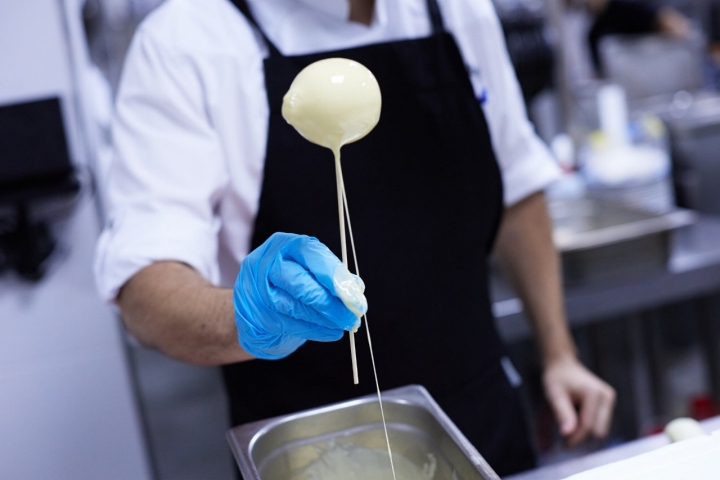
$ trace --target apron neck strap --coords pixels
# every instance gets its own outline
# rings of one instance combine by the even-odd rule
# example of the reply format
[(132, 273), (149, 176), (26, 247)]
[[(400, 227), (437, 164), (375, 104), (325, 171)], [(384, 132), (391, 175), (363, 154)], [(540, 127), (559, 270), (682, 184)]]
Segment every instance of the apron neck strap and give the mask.
[(431, 22), (433, 34), (438, 34), (446, 32), (444, 25), (442, 16), (437, 0), (427, 0), (427, 7)]
[(281, 53), (271, 40), (266, 35), (256, 20), (252, 13), (246, 0), (230, 0), (235, 5), (251, 24), (257, 32), (262, 38), (268, 48), (270, 57), (277, 57), (281, 56)]
[[(232, 2), (246, 18), (262, 38), (269, 50), (270, 57), (277, 57), (282, 56), (279, 50), (264, 32), (253, 15), (246, 0), (231, 0)], [(441, 12), (437, 0), (427, 0), (427, 7), (431, 22), (433, 34), (437, 34), (445, 32), (444, 24)]]

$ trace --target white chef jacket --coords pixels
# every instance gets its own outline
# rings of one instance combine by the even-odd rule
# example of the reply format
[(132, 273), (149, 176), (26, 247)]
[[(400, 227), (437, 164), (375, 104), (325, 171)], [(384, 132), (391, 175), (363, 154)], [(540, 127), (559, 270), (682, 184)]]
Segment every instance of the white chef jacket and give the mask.
[[(128, 54), (118, 95), (113, 134), (115, 155), (107, 177), (99, 183), (106, 189), (108, 222), (98, 244), (95, 269), (100, 293), (112, 301), (124, 283), (140, 270), (157, 261), (169, 260), (187, 263), (215, 285), (231, 286), (242, 260), (249, 251), (254, 220), (258, 211), (268, 130), (268, 109), (263, 70), (266, 47), (247, 21), (229, 0), (168, 0), (139, 27)], [(439, 0), (446, 27), (456, 37), (476, 94), (482, 101), (494, 149), (502, 171), (506, 206), (548, 186), (559, 174), (556, 164), (529, 124), (519, 88), (505, 46), (500, 25), (490, 0)], [(355, 47), (368, 44), (428, 36), (432, 31), (425, 0), (376, 0), (374, 18), (370, 26), (347, 22), (349, 8), (347, 0), (250, 0), (250, 6), (265, 32), (284, 55), (297, 55)]]

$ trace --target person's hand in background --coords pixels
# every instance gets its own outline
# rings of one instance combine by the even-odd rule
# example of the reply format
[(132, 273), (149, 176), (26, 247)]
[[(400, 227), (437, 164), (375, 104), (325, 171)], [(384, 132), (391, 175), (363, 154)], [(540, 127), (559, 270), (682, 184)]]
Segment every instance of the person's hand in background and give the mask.
[(656, 20), (657, 28), (659, 32), (668, 34), (679, 39), (687, 39), (691, 33), (691, 23), (687, 17), (677, 10), (671, 7), (661, 7), (657, 13)]
[(593, 62), (599, 73), (603, 71), (600, 55), (600, 44), (603, 38), (614, 35), (665, 34), (677, 39), (684, 40), (688, 39), (692, 33), (691, 23), (682, 13), (671, 7), (659, 7), (653, 3), (640, 0), (580, 0), (595, 18), (588, 34), (588, 40)]
[(547, 364), (543, 377), (543, 383), (545, 394), (559, 425), (561, 434), (565, 437), (569, 446), (575, 446), (589, 436), (603, 438), (608, 434), (615, 402), (616, 394), (614, 389), (587, 369), (573, 356), (568, 356)]
[(242, 264), (234, 289), (234, 302), (236, 323), (239, 341), (244, 350), (258, 358), (267, 359), (280, 359), (288, 356), (308, 340), (327, 342), (339, 340), (345, 332), (359, 327), (359, 317), (367, 311), (367, 303), (363, 294), (364, 286), (359, 278), (351, 274), (335, 255), (315, 238), (287, 233), (276, 233), (246, 257)]

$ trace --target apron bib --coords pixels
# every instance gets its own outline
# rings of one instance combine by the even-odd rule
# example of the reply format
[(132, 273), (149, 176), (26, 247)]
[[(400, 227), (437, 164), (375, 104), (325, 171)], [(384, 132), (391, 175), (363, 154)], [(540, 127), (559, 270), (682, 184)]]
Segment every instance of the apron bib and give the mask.
[[(410, 384), (422, 384), (500, 474), (531, 467), (533, 459), (517, 394), (509, 385), (499, 365), (505, 351), (494, 324), (488, 286), (488, 259), (503, 211), (502, 181), (483, 111), (479, 105), (454, 38), (445, 30), (436, 0), (427, 1), (434, 32), (429, 37), (298, 56), (283, 56), (262, 32), (244, 0), (232, 0), (267, 43), (270, 54), (263, 63), (270, 111), (268, 140), (261, 197), (252, 240), (253, 249), (277, 231), (315, 236), (339, 256), (340, 247), (334, 162), (330, 150), (307, 142), (281, 116), (282, 99), (295, 77), (305, 66), (324, 58), (341, 57), (359, 61), (374, 73), (382, 91), (383, 107), (379, 124), (366, 138), (342, 148), (344, 179), (362, 277), (365, 283), (377, 371), (381, 388), (385, 390)], [(324, 405), (376, 392), (366, 335), (362, 326), (356, 337), (360, 385), (353, 385), (348, 337), (333, 343), (308, 342), (288, 358), (277, 361), (252, 361), (223, 367), (234, 425)], [(504, 456), (514, 468), (500, 468)]]

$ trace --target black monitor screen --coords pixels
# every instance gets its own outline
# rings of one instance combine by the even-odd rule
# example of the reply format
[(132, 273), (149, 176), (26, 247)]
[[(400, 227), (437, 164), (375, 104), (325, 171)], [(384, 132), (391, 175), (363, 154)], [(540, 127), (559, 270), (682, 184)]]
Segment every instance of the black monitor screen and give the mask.
[(42, 100), (10, 105), (0, 106), (0, 191), (3, 187), (32, 184), (66, 177), (73, 171), (70, 160), (59, 98), (51, 98)]

